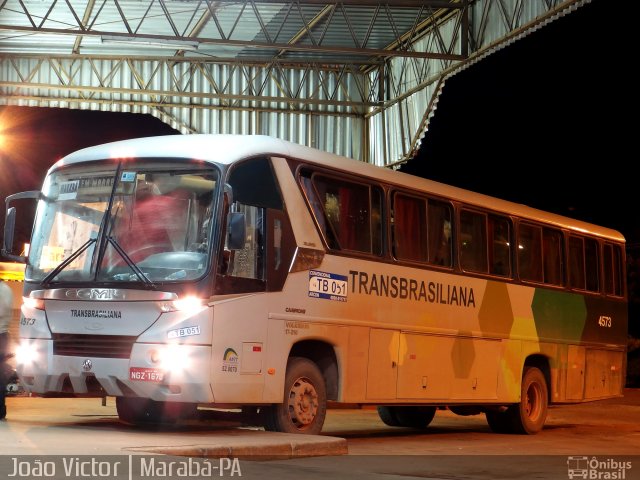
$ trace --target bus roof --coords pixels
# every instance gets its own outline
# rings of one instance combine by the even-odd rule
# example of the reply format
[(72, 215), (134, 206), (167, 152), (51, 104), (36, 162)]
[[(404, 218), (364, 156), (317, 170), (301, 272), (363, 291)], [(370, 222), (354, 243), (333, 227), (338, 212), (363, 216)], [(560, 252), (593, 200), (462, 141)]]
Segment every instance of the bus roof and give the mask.
[(397, 186), (416, 190), (483, 208), (520, 217), (606, 238), (618, 242), (625, 242), (624, 236), (618, 231), (536, 209), (523, 205), (422, 178), (339, 156), (271, 137), (259, 135), (218, 135), (199, 134), (195, 135), (173, 135), (141, 138), (104, 144), (83, 149), (68, 155), (55, 164), (50, 171), (64, 165), (94, 160), (140, 157), (171, 158), (188, 158), (228, 165), (238, 160), (254, 156), (263, 155), (279, 156), (297, 159), (378, 180)]

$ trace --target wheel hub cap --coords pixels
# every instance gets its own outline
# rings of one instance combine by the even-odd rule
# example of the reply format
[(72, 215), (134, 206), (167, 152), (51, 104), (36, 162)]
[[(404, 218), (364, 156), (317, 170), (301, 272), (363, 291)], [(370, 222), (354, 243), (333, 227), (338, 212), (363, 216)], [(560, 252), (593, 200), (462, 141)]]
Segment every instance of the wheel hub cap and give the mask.
[(307, 378), (299, 378), (292, 386), (289, 397), (289, 410), (292, 422), (300, 429), (312, 423), (316, 416), (318, 408), (318, 395), (314, 386)]

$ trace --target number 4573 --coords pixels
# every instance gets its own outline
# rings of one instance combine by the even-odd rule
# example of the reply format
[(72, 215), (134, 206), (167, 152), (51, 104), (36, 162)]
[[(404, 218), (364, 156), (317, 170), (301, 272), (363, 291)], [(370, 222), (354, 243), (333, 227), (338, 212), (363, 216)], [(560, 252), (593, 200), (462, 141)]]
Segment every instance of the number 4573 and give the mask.
[(598, 325), (601, 327), (605, 327), (609, 328), (612, 327), (612, 318), (608, 316), (600, 316), (598, 321)]

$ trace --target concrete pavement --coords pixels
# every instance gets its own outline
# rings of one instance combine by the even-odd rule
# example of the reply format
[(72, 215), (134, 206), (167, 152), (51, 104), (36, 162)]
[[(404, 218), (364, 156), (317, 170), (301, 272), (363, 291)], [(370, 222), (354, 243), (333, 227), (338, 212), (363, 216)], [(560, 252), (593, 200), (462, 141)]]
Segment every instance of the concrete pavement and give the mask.
[(583, 454), (637, 455), (640, 450), (640, 389), (627, 389), (623, 398), (573, 405), (551, 407), (544, 431), (532, 436), (494, 434), (490, 431), (483, 415), (464, 417), (457, 416), (449, 411), (438, 411), (432, 425), (425, 431), (388, 427), (380, 421), (375, 409), (329, 409), (322, 436), (290, 435), (265, 431), (255, 427), (241, 427), (228, 419), (159, 427), (133, 427), (122, 424), (118, 421), (113, 398), (109, 398), (106, 406), (101, 405), (100, 399), (57, 399), (18, 397), (8, 399), (8, 420), (0, 423), (0, 454), (60, 454), (64, 455), (91, 454), (161, 453), (171, 455), (216, 456), (221, 455), (284, 458), (314, 456), (359, 455), (566, 455)]

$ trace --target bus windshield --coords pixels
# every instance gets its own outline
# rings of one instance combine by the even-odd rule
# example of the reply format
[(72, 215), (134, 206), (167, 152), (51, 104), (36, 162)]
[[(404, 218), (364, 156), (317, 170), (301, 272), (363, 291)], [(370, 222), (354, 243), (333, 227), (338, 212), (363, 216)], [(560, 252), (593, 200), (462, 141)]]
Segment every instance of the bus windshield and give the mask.
[(219, 174), (215, 167), (192, 163), (145, 160), (127, 161), (120, 164), (114, 162), (63, 167), (51, 173), (46, 179), (38, 206), (25, 279), (46, 284), (85, 281), (108, 283), (142, 283), (152, 286), (156, 282), (187, 281), (197, 279), (204, 275), (209, 265), (212, 211)]

